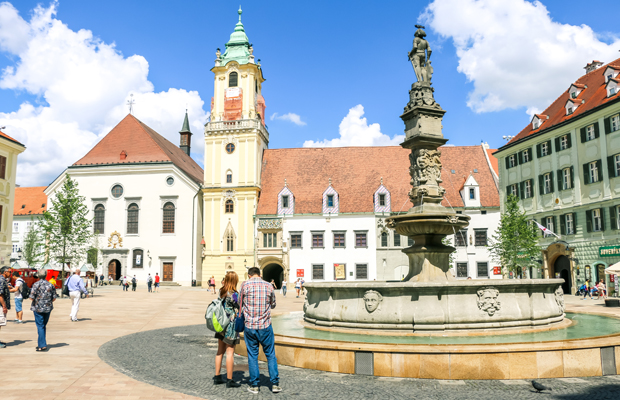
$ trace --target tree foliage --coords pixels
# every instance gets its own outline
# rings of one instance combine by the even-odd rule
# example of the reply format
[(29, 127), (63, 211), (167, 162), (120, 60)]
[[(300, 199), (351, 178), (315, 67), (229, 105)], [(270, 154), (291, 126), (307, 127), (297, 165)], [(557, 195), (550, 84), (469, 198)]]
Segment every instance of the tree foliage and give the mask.
[(36, 265), (44, 261), (44, 238), (41, 229), (39, 225), (40, 221), (32, 219), (30, 227), (24, 238), (24, 242), (22, 250), (22, 259), (30, 266)]
[(49, 259), (59, 262), (63, 265), (63, 276), (64, 278), (64, 263), (71, 262), (76, 265), (85, 258), (86, 252), (90, 246), (90, 242), (93, 235), (91, 221), (88, 217), (88, 209), (84, 202), (85, 198), (80, 196), (77, 182), (67, 175), (60, 189), (51, 198), (51, 207), (42, 215), (41, 228), (45, 236)]
[(525, 267), (530, 264), (531, 258), (540, 258), (540, 249), (537, 245), (537, 229), (533, 224), (529, 223), (524, 211), (519, 208), (517, 196), (509, 195), (506, 204), (505, 212), (501, 216), (500, 223), (495, 233), (490, 241), (489, 250), (494, 257), (500, 261), (505, 276), (508, 272), (517, 272), (517, 266)]

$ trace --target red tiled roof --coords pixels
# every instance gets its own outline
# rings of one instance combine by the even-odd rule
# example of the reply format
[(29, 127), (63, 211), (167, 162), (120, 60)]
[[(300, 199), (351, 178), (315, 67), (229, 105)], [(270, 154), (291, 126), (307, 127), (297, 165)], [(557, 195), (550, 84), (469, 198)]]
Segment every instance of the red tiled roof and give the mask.
[(41, 187), (16, 187), (15, 191), (14, 208), (13, 215), (41, 215), (47, 208), (47, 196), (44, 192), (45, 186)]
[(15, 143), (25, 147), (24, 145), (15, 139), (11, 137), (4, 133), (5, 132), (0, 131), (0, 137), (2, 137), (11, 141)]
[[(374, 212), (373, 195), (379, 186), (382, 177), (384, 186), (391, 192), (392, 212), (407, 211), (412, 205), (407, 197), (410, 189), (409, 160), (410, 151), (399, 147), (344, 147), (340, 148), (315, 148), (269, 149), (264, 152), (261, 179), (262, 190), (257, 211), (258, 215), (277, 215), (277, 196), (284, 186), (284, 179), (295, 198), (295, 214), (322, 213), (322, 195), (328, 186), (331, 177), (333, 188), (339, 193), (340, 213), (363, 212)], [(443, 202), (444, 206), (463, 207), (463, 202), (459, 192), (460, 185), (475, 168), (479, 171), (473, 175), (480, 186), (481, 205), (485, 207), (499, 207), (499, 195), (490, 170), (481, 146), (441, 146), (443, 168), (442, 172), (443, 186), (447, 191)]]
[[(74, 164), (73, 166), (123, 164), (161, 162), (172, 162), (196, 182), (200, 183), (204, 182), (204, 173), (202, 168), (190, 157), (180, 149), (151, 128), (133, 116), (129, 114), (83, 157)], [(122, 151), (126, 153), (126, 157), (121, 156)]]
[[(618, 96), (607, 97), (607, 92), (605, 86), (605, 81), (604, 72), (607, 66), (611, 66), (615, 63), (620, 62), (620, 58), (606, 65), (602, 66), (595, 70), (580, 77), (573, 85), (583, 85), (588, 87), (582, 90), (577, 99), (571, 99), (568, 90), (558, 97), (542, 114), (548, 115), (550, 118), (543, 121), (539, 128), (547, 129), (561, 123), (578, 117), (588, 111), (605, 104), (618, 98)], [(508, 145), (516, 142), (528, 136), (538, 130), (533, 130), (530, 123), (525, 128), (510, 141)], [(565, 105), (569, 100), (578, 105), (577, 109), (570, 115), (566, 115)]]
[(491, 165), (497, 176), (499, 176), (499, 167), (498, 160), (494, 155), (493, 157), (493, 153), (497, 151), (497, 149), (486, 149)]

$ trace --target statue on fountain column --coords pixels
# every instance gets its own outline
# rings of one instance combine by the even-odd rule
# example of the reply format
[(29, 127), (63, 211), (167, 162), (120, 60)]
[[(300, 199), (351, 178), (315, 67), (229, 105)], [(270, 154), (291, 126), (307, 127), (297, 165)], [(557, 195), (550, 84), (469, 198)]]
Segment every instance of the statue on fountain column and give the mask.
[(418, 28), (414, 35), (413, 48), (408, 54), (410, 60), (414, 69), (418, 82), (430, 85), (433, 72), (433, 69), (430, 62), (430, 58), (432, 51), (428, 42), (425, 38), (427, 33), (423, 30), (424, 26), (420, 25), (414, 25)]

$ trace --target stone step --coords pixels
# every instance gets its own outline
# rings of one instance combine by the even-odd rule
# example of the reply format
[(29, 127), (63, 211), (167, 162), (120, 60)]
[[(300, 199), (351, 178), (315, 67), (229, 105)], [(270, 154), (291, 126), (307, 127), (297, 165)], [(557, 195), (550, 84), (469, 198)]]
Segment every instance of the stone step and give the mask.
[(175, 282), (169, 281), (160, 281), (160, 286), (181, 286), (181, 285)]

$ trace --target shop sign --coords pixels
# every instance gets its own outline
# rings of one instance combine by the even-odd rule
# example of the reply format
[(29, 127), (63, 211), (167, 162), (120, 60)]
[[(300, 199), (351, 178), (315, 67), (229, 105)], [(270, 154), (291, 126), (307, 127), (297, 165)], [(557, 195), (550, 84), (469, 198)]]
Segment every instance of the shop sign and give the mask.
[(296, 276), (299, 277), (304, 277), (304, 269), (297, 269), (296, 272)]
[(501, 273), (501, 267), (497, 266), (495, 267), (493, 267), (493, 274), (496, 275), (500, 275)]
[(603, 247), (599, 247), (599, 256), (601, 257), (605, 257), (620, 256), (620, 246), (605, 246)]

